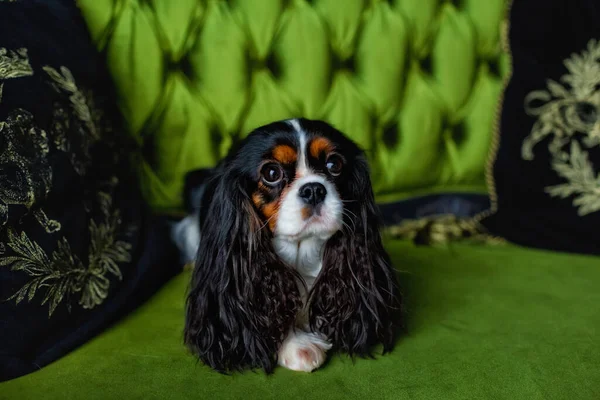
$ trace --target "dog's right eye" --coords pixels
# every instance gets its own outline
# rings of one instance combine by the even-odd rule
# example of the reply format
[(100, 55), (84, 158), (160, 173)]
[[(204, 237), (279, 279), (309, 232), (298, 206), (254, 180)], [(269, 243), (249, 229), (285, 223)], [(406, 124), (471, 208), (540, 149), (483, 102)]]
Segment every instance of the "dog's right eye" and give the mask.
[(262, 179), (266, 183), (270, 185), (274, 185), (279, 183), (283, 179), (283, 174), (281, 168), (275, 164), (269, 163), (264, 166), (261, 170)]

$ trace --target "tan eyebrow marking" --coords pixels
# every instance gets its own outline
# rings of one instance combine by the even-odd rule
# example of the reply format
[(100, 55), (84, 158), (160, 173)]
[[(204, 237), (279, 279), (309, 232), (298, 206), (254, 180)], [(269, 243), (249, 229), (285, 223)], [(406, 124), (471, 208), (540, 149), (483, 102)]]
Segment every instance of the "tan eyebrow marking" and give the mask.
[(323, 137), (317, 137), (311, 141), (310, 148), (310, 153), (313, 158), (318, 158), (323, 153), (327, 153), (332, 151), (334, 147), (331, 142), (327, 139)]
[(292, 164), (296, 162), (297, 158), (297, 153), (295, 149), (288, 145), (278, 145), (273, 148), (272, 155), (275, 160), (282, 164)]

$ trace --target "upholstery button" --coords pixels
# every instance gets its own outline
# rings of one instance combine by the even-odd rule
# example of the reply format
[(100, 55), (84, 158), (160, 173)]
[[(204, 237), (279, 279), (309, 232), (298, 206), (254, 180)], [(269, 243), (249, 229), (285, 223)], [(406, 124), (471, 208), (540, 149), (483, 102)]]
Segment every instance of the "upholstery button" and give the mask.
[(218, 148), (223, 140), (223, 135), (220, 130), (216, 125), (212, 125), (209, 130), (209, 134), (210, 140), (215, 146), (215, 148)]
[(502, 76), (498, 62), (500, 60), (495, 59), (492, 59), (485, 61), (487, 63), (490, 74), (497, 78), (501, 78)]
[(179, 72), (186, 76), (190, 81), (194, 81), (194, 73), (192, 64), (190, 60), (186, 55), (179, 60), (175, 61), (171, 59), (169, 55), (166, 55), (165, 60), (165, 73), (170, 74), (170, 73)]
[(391, 149), (396, 148), (399, 142), (400, 137), (399, 130), (399, 126), (397, 122), (393, 122), (392, 124), (384, 128), (382, 135), (382, 140), (386, 147)]
[(462, 7), (463, 0), (448, 0), (449, 3), (453, 4), (453, 6), (457, 9), (463, 8)]
[(267, 57), (264, 63), (264, 67), (270, 71), (275, 78), (279, 77), (281, 73), (281, 68), (276, 56), (273, 52), (267, 56)]
[(274, 53), (270, 53), (264, 58), (255, 58), (248, 54), (248, 66), (250, 73), (262, 70), (266, 70), (270, 71), (275, 78), (279, 77), (281, 72), (281, 68), (276, 56)]
[(464, 121), (462, 121), (456, 125), (452, 128), (452, 139), (457, 146), (460, 146), (465, 141), (466, 137), (466, 127), (464, 123)]
[(346, 70), (351, 72), (355, 72), (356, 64), (354, 55), (349, 56), (345, 59), (342, 59), (334, 53), (332, 53), (332, 70), (335, 71)]
[(433, 72), (432, 67), (432, 61), (431, 54), (428, 54), (428, 55), (418, 61), (419, 63), (420, 69), (425, 73), (431, 76)]

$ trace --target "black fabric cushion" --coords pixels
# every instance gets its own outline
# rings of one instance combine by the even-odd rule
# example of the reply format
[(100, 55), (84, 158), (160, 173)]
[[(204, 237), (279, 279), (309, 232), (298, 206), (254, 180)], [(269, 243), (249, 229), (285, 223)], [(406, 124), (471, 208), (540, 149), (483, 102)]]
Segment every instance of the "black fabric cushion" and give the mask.
[(113, 103), (111, 84), (100, 56), (94, 49), (84, 23), (74, 2), (63, 0), (29, 0), (13, 2), (0, 2), (0, 382), (34, 371), (55, 360), (91, 338), (111, 323), (136, 307), (179, 270), (176, 250), (170, 243), (165, 221), (152, 216), (142, 201), (128, 158), (136, 149), (120, 128), (120, 116)]
[(504, 95), (500, 124), (500, 140), (492, 170), (497, 203), (493, 207), (493, 213), (481, 221), (491, 233), (521, 245), (560, 251), (599, 254), (600, 246), (596, 234), (600, 221), (600, 54), (600, 2), (596, 0), (514, 0), (510, 14), (509, 44), (512, 56), (512, 74)]

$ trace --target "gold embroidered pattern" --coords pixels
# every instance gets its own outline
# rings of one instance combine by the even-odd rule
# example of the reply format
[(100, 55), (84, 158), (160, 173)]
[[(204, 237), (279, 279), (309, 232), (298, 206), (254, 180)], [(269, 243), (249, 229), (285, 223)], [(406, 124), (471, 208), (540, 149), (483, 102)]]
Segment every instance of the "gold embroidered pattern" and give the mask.
[(110, 284), (108, 276), (112, 275), (121, 280), (122, 276), (118, 263), (131, 261), (130, 244), (117, 239), (118, 231), (121, 225), (120, 212), (112, 209), (112, 198), (109, 193), (99, 192), (97, 200), (103, 217), (99, 223), (91, 219), (89, 224), (90, 240), (87, 266), (72, 251), (68, 242), (64, 237), (58, 242), (56, 250), (49, 257), (38, 244), (30, 240), (26, 233), (17, 234), (13, 228), (8, 228), (8, 246), (16, 255), (0, 257), (0, 266), (10, 266), (12, 271), (21, 271), (33, 278), (9, 298), (18, 304), (26, 299), (29, 303), (39, 294), (43, 294), (42, 305), (49, 304), (49, 318), (63, 300), (70, 312), (71, 306), (70, 300), (78, 296), (78, 304), (85, 309), (91, 309), (103, 302), (108, 295)]
[[(33, 117), (28, 111), (17, 109), (10, 114), (6, 121), (0, 121), (0, 228), (8, 222), (8, 205), (21, 205), (30, 210), (34, 204), (47, 196), (50, 190), (52, 182), (52, 171), (47, 159), (47, 155), (49, 151), (48, 140), (46, 133), (34, 125)], [(60, 225), (57, 221), (49, 220), (41, 209), (37, 209), (34, 214), (39, 222), (49, 234), (60, 230)]]
[(13, 51), (9, 51), (5, 48), (0, 48), (0, 102), (2, 101), (3, 89), (3, 80), (11, 79), (29, 76), (33, 76), (33, 71), (30, 65), (27, 53), (27, 49), (23, 48)]
[(563, 62), (569, 73), (561, 77), (562, 84), (552, 80), (547, 81), (547, 90), (534, 91), (525, 98), (525, 107), (527, 114), (537, 118), (530, 134), (524, 141), (522, 147), (522, 158), (526, 160), (534, 160), (533, 147), (548, 136), (553, 135), (553, 139), (548, 148), (553, 155), (560, 152), (562, 147), (567, 144), (576, 133), (585, 134), (584, 143), (588, 148), (600, 144), (600, 41), (592, 39), (588, 44), (587, 49), (580, 54), (574, 54), (568, 59)]
[[(72, 74), (68, 68), (61, 66), (59, 71), (49, 66), (44, 66), (43, 69), (51, 79), (51, 84), (57, 93), (64, 95), (69, 101), (67, 107), (58, 100), (54, 105), (52, 133), (54, 137), (54, 143), (59, 150), (71, 153), (71, 163), (79, 175), (85, 175), (87, 166), (91, 160), (90, 149), (94, 143), (100, 139), (101, 112), (94, 107), (93, 96), (78, 87)], [(66, 138), (68, 133), (71, 138)]]
[[(120, 235), (127, 236), (133, 227), (121, 230), (120, 210), (113, 208), (112, 194), (119, 180), (115, 177), (99, 185), (104, 188), (91, 199), (85, 198), (84, 205), (86, 211), (95, 215), (99, 209), (99, 217), (88, 216), (89, 242), (87, 260), (82, 260), (65, 237), (50, 240), (56, 245), (50, 255), (24, 231), (20, 231), (17, 223), (6, 224), (9, 220), (9, 205), (25, 206), (48, 233), (55, 233), (61, 229), (60, 223), (49, 219), (38, 205), (51, 191), (53, 174), (52, 167), (48, 159), (51, 149), (66, 152), (75, 171), (83, 177), (92, 161), (92, 146), (101, 139), (107, 141), (105, 135), (113, 131), (96, 104), (95, 99), (91, 92), (78, 87), (70, 70), (62, 65), (58, 70), (46, 65), (43, 69), (48, 77), (48, 81), (58, 95), (53, 104), (53, 119), (47, 133), (36, 126), (32, 114), (22, 109), (13, 110), (5, 121), (0, 121), (0, 231), (3, 235), (4, 243), (0, 243), (0, 266), (26, 274), (30, 279), (7, 300), (14, 300), (16, 304), (37, 299), (44, 305), (48, 304), (48, 316), (52, 316), (60, 304), (64, 303), (68, 310), (77, 302), (83, 309), (92, 309), (103, 302), (108, 296), (112, 278), (123, 279), (119, 264), (131, 262), (131, 244), (119, 239)], [(27, 49), (20, 49), (15, 52), (0, 49), (0, 80), (34, 75), (27, 57)], [(118, 157), (115, 151), (108, 151), (106, 157)]]
[(438, 215), (411, 220), (404, 220), (400, 224), (391, 226), (385, 229), (385, 233), (394, 238), (413, 241), (417, 244), (429, 245), (438, 244), (446, 244), (456, 241), (463, 240), (475, 243), (494, 244), (501, 244), (505, 243), (503, 239), (488, 234), (483, 226), (471, 218), (461, 218), (454, 215)]
[[(552, 197), (568, 198), (574, 195), (573, 204), (577, 209), (578, 215), (582, 216), (600, 210), (600, 176), (596, 175), (592, 164), (589, 160), (588, 152), (583, 150), (578, 137), (582, 134), (581, 143), (587, 148), (597, 147), (600, 143), (600, 40), (591, 39), (582, 54), (574, 54), (563, 63), (569, 72), (561, 77), (561, 83), (551, 80), (547, 81), (547, 90), (534, 91), (525, 98), (526, 113), (537, 118), (530, 134), (524, 141), (522, 147), (522, 159), (533, 160), (533, 147), (549, 135), (553, 136), (548, 148), (552, 157), (551, 166), (556, 173), (568, 182), (548, 187), (544, 190)], [(569, 151), (565, 151), (564, 147), (570, 143)]]
[[(15, 110), (6, 121), (0, 121), (0, 187), (0, 228), (8, 222), (8, 205), (22, 205), (29, 209), (38, 201), (46, 197), (50, 189), (52, 174), (46, 159), (49, 150), (47, 137), (44, 131), (34, 126), (32, 115), (25, 110)], [(33, 71), (28, 58), (27, 49), (22, 48), (15, 51), (0, 48), (0, 102), (3, 94), (3, 80), (32, 76)], [(34, 211), (35, 217), (48, 233), (60, 231), (60, 224), (56, 221), (50, 220), (40, 208)]]
[(552, 168), (568, 183), (547, 187), (545, 192), (554, 197), (567, 198), (576, 194), (572, 204), (577, 207), (579, 216), (584, 216), (593, 212), (600, 210), (600, 176), (595, 173), (592, 163), (589, 160), (588, 153), (582, 150), (577, 141), (573, 140), (570, 147), (570, 153), (555, 157), (552, 162)]

